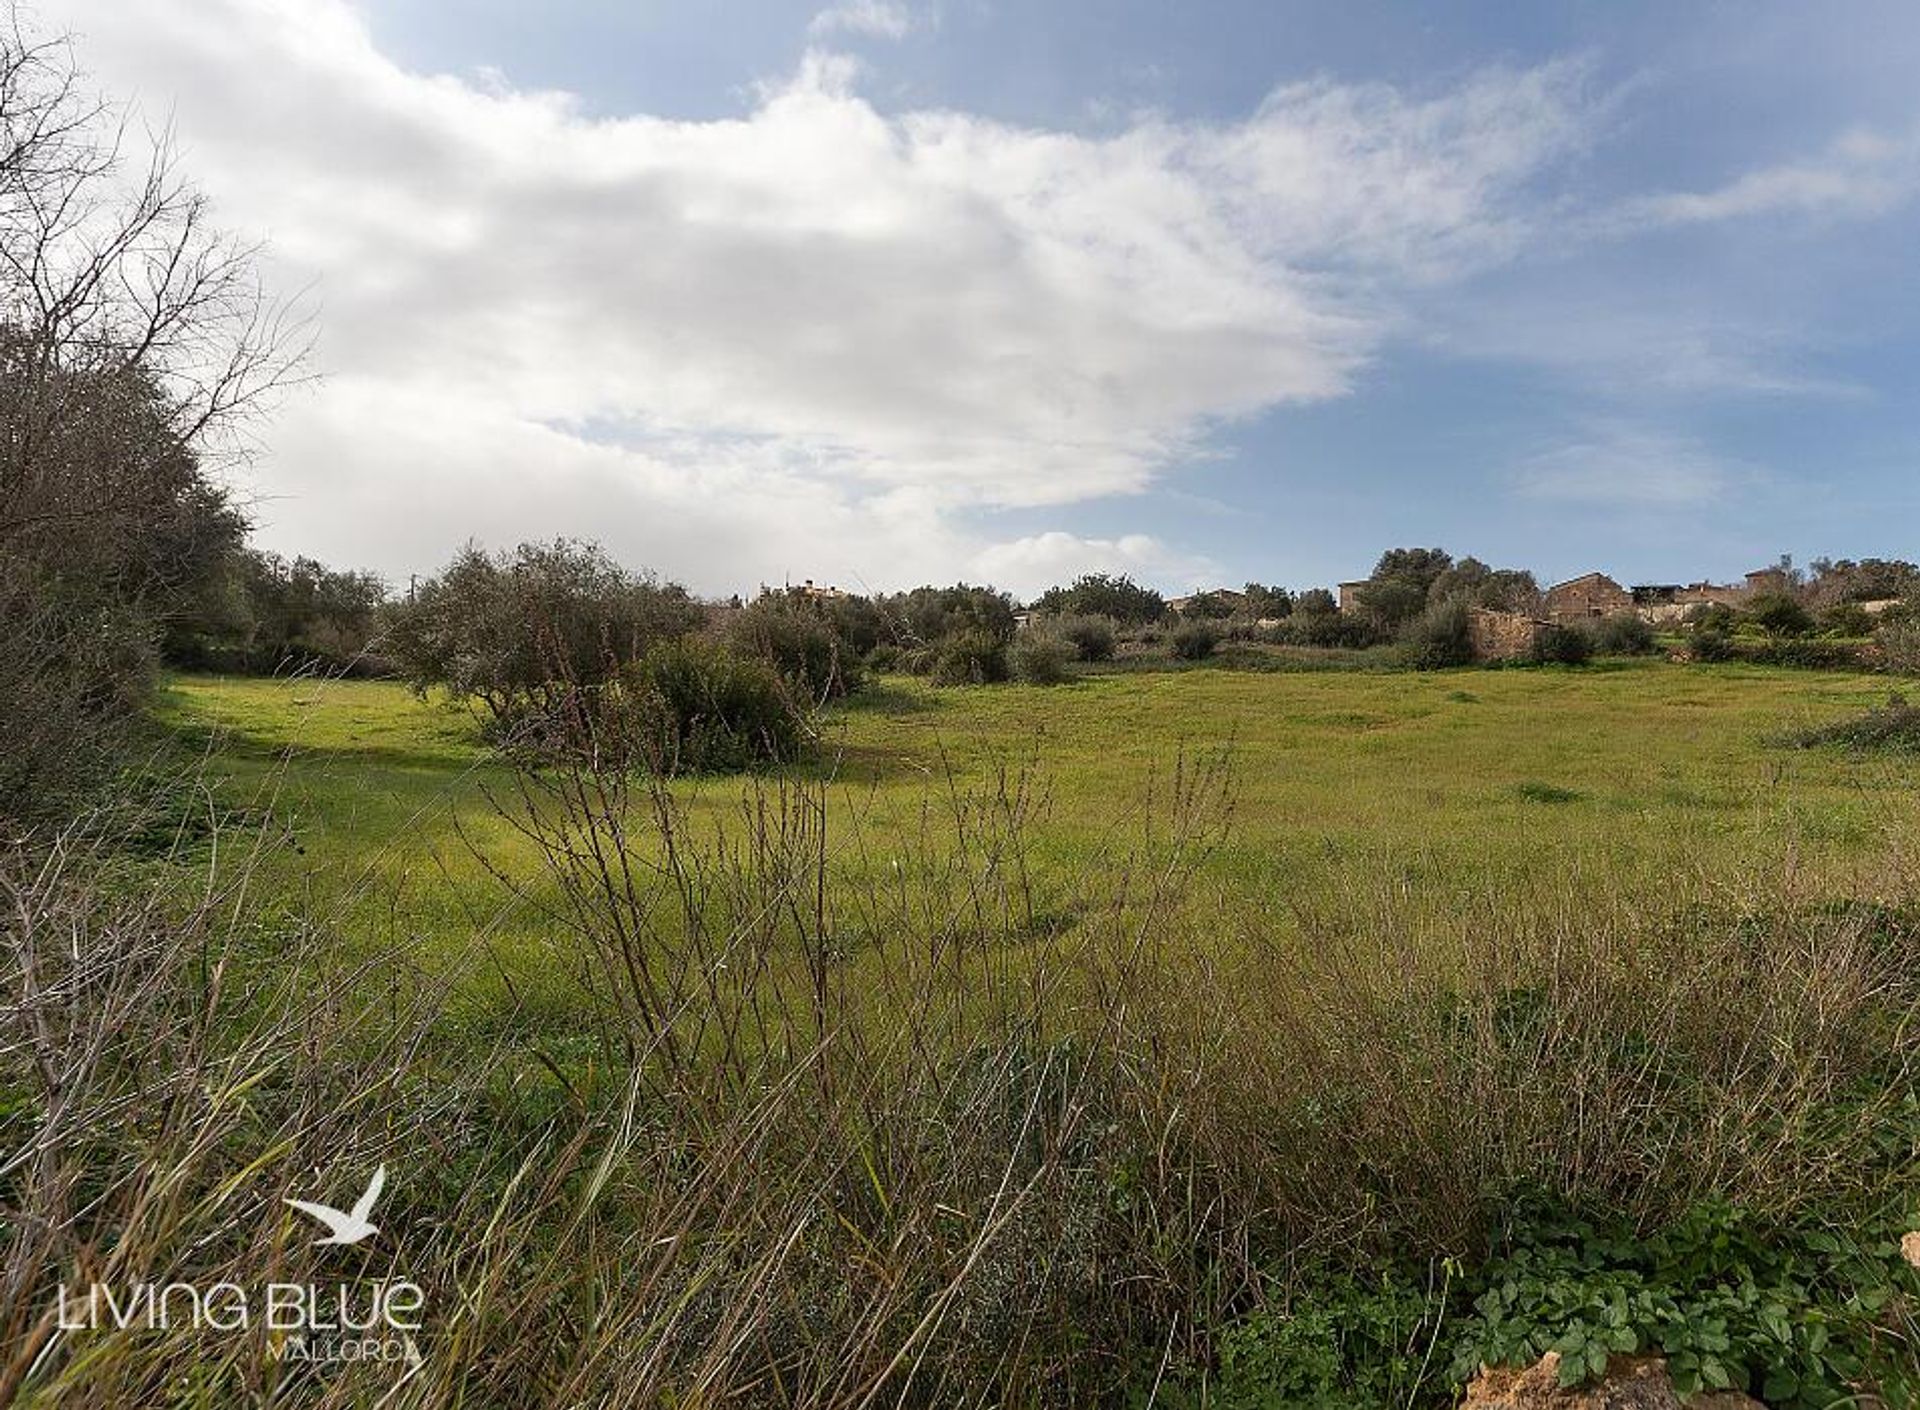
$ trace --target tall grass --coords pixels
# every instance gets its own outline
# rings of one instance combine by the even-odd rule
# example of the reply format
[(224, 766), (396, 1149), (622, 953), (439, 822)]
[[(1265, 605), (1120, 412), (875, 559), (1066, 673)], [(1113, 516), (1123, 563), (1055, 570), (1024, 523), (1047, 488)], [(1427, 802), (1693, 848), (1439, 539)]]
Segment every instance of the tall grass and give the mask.
[[(1811, 1206), (1868, 1209), (1914, 1195), (1910, 1138), (1920, 934), (1906, 916), (1798, 895), (1789, 876), (1735, 890), (1679, 874), (1669, 897), (1613, 896), (1604, 876), (1551, 878), (1465, 903), (1449, 920), (1403, 888), (1225, 906), (1207, 892), (1200, 864), (1232, 826), (1232, 768), (1224, 757), (1176, 761), (1128, 806), (1103, 848), (1071, 873), (1038, 856), (1050, 795), (1036, 767), (1009, 764), (976, 788), (936, 778), (913, 817), (830, 809), (821, 776), (733, 780), (728, 818), (694, 827), (686, 788), (577, 766), (526, 770), (498, 806), (544, 861), (537, 878), (500, 874), (507, 902), (544, 916), (553, 966), (575, 989), (580, 1021), (565, 1032), (512, 1031), (488, 1048), (450, 1042), (452, 965), (415, 970), (404, 946), (348, 964), (335, 937), (253, 894), (266, 835), (219, 829), (157, 870), (75, 832), (0, 861), (8, 989), (0, 1063), (0, 1207), (6, 1219), (3, 1402), (482, 1405), (1086, 1405), (1152, 1391), (1170, 1365), (1205, 1364), (1216, 1327), (1269, 1292), (1274, 1269), (1364, 1256), (1422, 1263), (1485, 1248), (1515, 1193), (1534, 1189), (1653, 1221), (1710, 1192), (1786, 1217)], [(277, 1360), (265, 1333), (60, 1331), (51, 1318), (58, 1286), (138, 1278), (238, 1281), (409, 1278), (429, 1299), (416, 1362), (303, 1369)], [(353, 1251), (314, 1249), (284, 1195), (348, 1202), (379, 1163), (394, 1170), (376, 1238)]]

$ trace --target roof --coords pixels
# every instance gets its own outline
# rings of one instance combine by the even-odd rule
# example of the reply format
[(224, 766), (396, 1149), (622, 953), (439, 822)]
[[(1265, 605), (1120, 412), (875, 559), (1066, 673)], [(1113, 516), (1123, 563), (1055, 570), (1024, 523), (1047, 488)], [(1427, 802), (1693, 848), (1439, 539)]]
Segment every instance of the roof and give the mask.
[(1548, 587), (1545, 591), (1550, 592), (1591, 581), (1596, 581), (1608, 584), (1617, 590), (1624, 592), (1624, 587), (1604, 573), (1597, 571), (1591, 571)]

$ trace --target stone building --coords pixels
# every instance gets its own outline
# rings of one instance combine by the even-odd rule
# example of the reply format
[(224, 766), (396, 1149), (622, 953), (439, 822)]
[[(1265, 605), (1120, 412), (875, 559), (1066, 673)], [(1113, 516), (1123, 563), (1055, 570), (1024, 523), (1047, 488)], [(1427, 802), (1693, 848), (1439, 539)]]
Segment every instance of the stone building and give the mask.
[(1371, 579), (1364, 579), (1337, 583), (1337, 603), (1339, 611), (1346, 612), (1354, 610), (1359, 604), (1358, 592), (1370, 585)]
[(1635, 608), (1634, 598), (1628, 590), (1603, 573), (1591, 572), (1547, 588), (1544, 602), (1545, 614), (1552, 621), (1558, 623), (1630, 612)]
[(1523, 614), (1470, 606), (1468, 610), (1468, 628), (1474, 659), (1479, 662), (1505, 661), (1525, 658), (1531, 654), (1540, 636), (1551, 624)]

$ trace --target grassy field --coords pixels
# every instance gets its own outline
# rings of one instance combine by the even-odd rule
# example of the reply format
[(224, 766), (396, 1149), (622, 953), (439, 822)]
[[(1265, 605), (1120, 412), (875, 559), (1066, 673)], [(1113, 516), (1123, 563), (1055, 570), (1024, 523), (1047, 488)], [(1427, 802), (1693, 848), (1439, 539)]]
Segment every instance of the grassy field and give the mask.
[[(1729, 886), (1790, 871), (1821, 892), (1869, 897), (1920, 818), (1911, 760), (1780, 747), (1782, 732), (1854, 713), (1887, 694), (1872, 678), (1733, 666), (1707, 669), (1652, 662), (1581, 669), (1390, 674), (1248, 674), (1219, 670), (1092, 677), (1053, 690), (1016, 686), (944, 691), (896, 678), (826, 718), (824, 759), (795, 772), (828, 777), (838, 876), (870, 883), (893, 834), (958, 826), (938, 801), (1024, 767), (1040, 799), (1032, 829), (1036, 872), (1064, 876), (1101, 863), (1111, 837), (1138, 824), (1150, 788), (1165, 789), (1178, 756), (1229, 750), (1234, 798), (1230, 829), (1203, 872), (1208, 931), (1289, 924), (1300, 905), (1355, 904), (1389, 889), (1398, 908), (1443, 914), (1492, 893), (1657, 889), (1686, 872)], [(171, 684), (163, 717), (184, 742), (218, 742), (215, 789), (227, 803), (268, 809), (296, 844), (270, 860), (269, 881), (364, 945), (418, 942), (420, 952), (476, 960), (464, 999), (479, 1022), (508, 989), (551, 1022), (564, 1022), (565, 994), (542, 992), (552, 973), (546, 926), (511, 898), (499, 878), (533, 878), (538, 858), (500, 812), (514, 797), (510, 771), (490, 756), (466, 710), (418, 700), (396, 683), (182, 677)], [(678, 785), (716, 826), (739, 805), (740, 782)]]
[[(37, 1403), (889, 1405), (1450, 1408), (1484, 1362), (1528, 1366), (1553, 1346), (1596, 1375), (1612, 1353), (1661, 1349), (1685, 1385), (1743, 1385), (1782, 1410), (1824, 1410), (1876, 1384), (1889, 1404), (1920, 1403), (1920, 1287), (1898, 1241), (1920, 1223), (1920, 941), (1915, 754), (1789, 747), (1789, 733), (1856, 716), (1889, 693), (1872, 677), (1643, 662), (1568, 670), (1267, 674), (1208, 668), (944, 691), (893, 678), (826, 715), (818, 758), (770, 775), (659, 782), (555, 768), (519, 775), (485, 747), (473, 716), (385, 683), (178, 678), (163, 702), (167, 754), (199, 758), (200, 790), (164, 789), (171, 847), (129, 799), (102, 819), (133, 822), (136, 846), (52, 851), (0, 876), (28, 990), (34, 1061), (0, 1065), (0, 1126), (46, 1153), (13, 1173), (40, 1219), (17, 1309)], [(425, 1356), (404, 1373), (370, 1361), (301, 1380), (264, 1337), (208, 1345), (193, 1328), (100, 1330), (58, 1346), (45, 1292), (77, 1266), (253, 1285), (325, 1266), (282, 1201), (357, 1190), (382, 1166), (394, 1176), (361, 1268), (425, 1290)]]

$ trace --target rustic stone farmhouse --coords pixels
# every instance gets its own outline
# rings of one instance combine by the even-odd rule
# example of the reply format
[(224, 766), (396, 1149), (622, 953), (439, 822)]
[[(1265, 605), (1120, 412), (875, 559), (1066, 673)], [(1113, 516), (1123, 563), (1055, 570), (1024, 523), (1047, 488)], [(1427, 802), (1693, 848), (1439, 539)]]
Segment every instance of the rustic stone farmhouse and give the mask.
[(1222, 587), (1172, 599), (1165, 605), (1176, 614), (1185, 615), (1198, 603), (1205, 609), (1211, 609), (1211, 615), (1230, 615), (1245, 606), (1247, 596), (1243, 591)]
[(1617, 582), (1603, 573), (1591, 572), (1547, 588), (1544, 600), (1545, 615), (1553, 622), (1561, 623), (1631, 612), (1635, 609), (1634, 596)]
[(1363, 579), (1337, 583), (1337, 609), (1344, 612), (1353, 611), (1359, 604), (1359, 592), (1370, 585), (1370, 579)]

